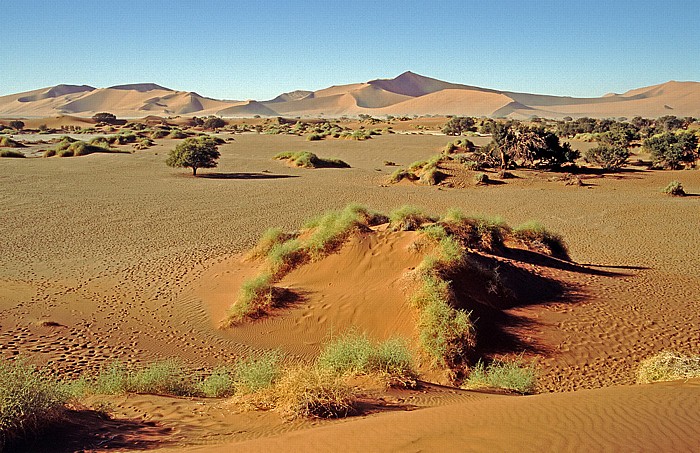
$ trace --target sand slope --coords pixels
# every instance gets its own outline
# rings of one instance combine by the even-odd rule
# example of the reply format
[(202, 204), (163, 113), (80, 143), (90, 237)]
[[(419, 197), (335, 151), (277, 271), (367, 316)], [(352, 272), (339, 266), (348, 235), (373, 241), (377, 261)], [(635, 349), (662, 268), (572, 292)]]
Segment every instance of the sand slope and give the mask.
[(700, 381), (662, 383), (636, 387), (618, 387), (569, 393), (506, 398), (489, 398), (467, 403), (407, 412), (399, 412), (308, 430), (303, 430), (272, 437), (217, 447), (208, 447), (206, 451), (346, 451), (405, 452), (428, 451), (458, 452), (469, 451), (482, 452), (505, 451), (535, 452), (548, 451), (584, 451), (692, 452), (700, 450), (700, 412), (697, 408), (697, 399), (700, 394)]
[(455, 115), (528, 118), (535, 116), (554, 118), (587, 116), (592, 117), (655, 117), (667, 115), (700, 117), (700, 82), (672, 82), (630, 90), (623, 94), (610, 94), (593, 98), (579, 98), (501, 91), (447, 82), (413, 73), (408, 71), (392, 79), (376, 79), (368, 82), (333, 86), (315, 91), (298, 90), (282, 94), (269, 101), (224, 101), (204, 97), (192, 92), (176, 91), (151, 83), (131, 84), (99, 89), (87, 86), (62, 85), (0, 97), (0, 117), (29, 117), (52, 116), (62, 113), (89, 117), (100, 111), (108, 111), (123, 117), (140, 117), (150, 114), (164, 115), (215, 114), (229, 117), (262, 116), (335, 116), (364, 114), (377, 115)]

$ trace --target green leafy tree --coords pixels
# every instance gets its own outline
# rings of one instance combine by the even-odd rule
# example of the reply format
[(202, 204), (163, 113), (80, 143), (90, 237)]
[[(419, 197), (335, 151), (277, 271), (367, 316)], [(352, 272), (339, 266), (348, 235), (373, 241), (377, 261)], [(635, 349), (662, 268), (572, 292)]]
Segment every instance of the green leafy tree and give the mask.
[(206, 129), (215, 130), (223, 127), (227, 124), (226, 123), (222, 118), (213, 116), (208, 118), (203, 122), (204, 129), (205, 128)]
[(18, 120), (14, 120), (9, 122), (9, 126), (14, 129), (17, 130), (21, 130), (24, 128), (25, 124), (23, 121)]
[(106, 112), (100, 112), (92, 116), (92, 119), (97, 123), (115, 124), (117, 122), (117, 118), (114, 114)]
[(651, 154), (655, 165), (671, 169), (679, 169), (685, 164), (693, 164), (698, 158), (698, 137), (692, 132), (680, 132), (676, 134), (671, 132), (666, 133), (652, 137), (644, 141), (644, 148)]
[(210, 137), (192, 137), (186, 139), (177, 145), (170, 153), (165, 163), (171, 167), (191, 168), (195, 177), (198, 168), (213, 168), (217, 166), (217, 160), (220, 156), (217, 141)]
[(501, 169), (505, 169), (515, 164), (526, 167), (557, 167), (567, 163), (573, 163), (579, 157), (579, 153), (571, 148), (568, 143), (561, 144), (558, 136), (542, 129), (521, 127), (510, 123), (496, 123), (492, 136), (492, 142), (490, 146), (495, 156), (500, 162)]
[(452, 117), (446, 124), (441, 131), (447, 135), (457, 136), (469, 131), (473, 130), (474, 124), (474, 119), (469, 117)]
[(587, 150), (584, 155), (584, 160), (589, 163), (599, 165), (605, 170), (610, 171), (616, 171), (626, 164), (629, 158), (630, 154), (626, 147), (618, 145), (606, 143), (600, 143), (597, 147)]

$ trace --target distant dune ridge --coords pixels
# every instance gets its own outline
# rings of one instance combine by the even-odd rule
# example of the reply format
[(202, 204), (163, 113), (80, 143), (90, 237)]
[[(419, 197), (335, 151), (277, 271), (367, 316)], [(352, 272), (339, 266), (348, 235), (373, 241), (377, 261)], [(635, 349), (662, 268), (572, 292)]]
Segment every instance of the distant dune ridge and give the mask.
[(621, 94), (609, 94), (594, 98), (580, 98), (501, 91), (447, 82), (413, 73), (408, 71), (392, 79), (378, 79), (363, 83), (334, 86), (315, 91), (298, 90), (281, 94), (273, 99), (265, 101), (248, 100), (242, 101), (220, 100), (204, 97), (194, 92), (177, 91), (152, 83), (127, 84), (105, 88), (96, 88), (85, 85), (61, 85), (15, 94), (0, 96), (0, 117), (45, 117), (63, 115), (89, 117), (98, 112), (106, 111), (125, 118), (137, 118), (149, 115), (217, 115), (225, 117), (276, 116), (313, 116), (336, 117), (346, 115), (454, 115), (500, 117), (523, 119), (534, 117), (556, 118), (585, 116), (597, 118), (624, 117), (657, 117), (667, 115), (700, 117), (700, 82), (670, 82), (631, 90)]

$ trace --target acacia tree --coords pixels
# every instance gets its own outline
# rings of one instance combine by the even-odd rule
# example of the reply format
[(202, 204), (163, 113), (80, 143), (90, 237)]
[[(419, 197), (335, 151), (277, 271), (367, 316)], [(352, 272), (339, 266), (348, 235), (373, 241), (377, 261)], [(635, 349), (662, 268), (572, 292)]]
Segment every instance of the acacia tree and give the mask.
[(195, 177), (198, 168), (213, 168), (217, 166), (217, 160), (220, 156), (217, 143), (212, 137), (193, 137), (185, 139), (174, 148), (170, 152), (165, 164), (172, 167), (191, 168)]
[(676, 134), (669, 132), (650, 138), (644, 141), (644, 146), (651, 154), (655, 165), (671, 169), (677, 169), (681, 168), (683, 164), (693, 164), (698, 158), (698, 139), (693, 132), (684, 131)]
[(571, 148), (568, 143), (560, 144), (559, 137), (556, 135), (537, 128), (516, 127), (513, 123), (496, 123), (493, 130), (490, 147), (498, 160), (502, 169), (506, 169), (513, 164), (529, 167), (557, 167), (563, 164), (573, 162), (579, 157), (579, 153)]
[(442, 130), (443, 134), (455, 136), (460, 135), (464, 132), (472, 131), (474, 124), (474, 119), (469, 117), (453, 117), (445, 125)]
[(16, 130), (21, 130), (24, 128), (25, 124), (23, 121), (19, 120), (14, 120), (9, 122), (9, 126), (12, 128)]
[(116, 124), (117, 120), (116, 116), (114, 114), (106, 112), (100, 112), (92, 116), (92, 119), (97, 123)]

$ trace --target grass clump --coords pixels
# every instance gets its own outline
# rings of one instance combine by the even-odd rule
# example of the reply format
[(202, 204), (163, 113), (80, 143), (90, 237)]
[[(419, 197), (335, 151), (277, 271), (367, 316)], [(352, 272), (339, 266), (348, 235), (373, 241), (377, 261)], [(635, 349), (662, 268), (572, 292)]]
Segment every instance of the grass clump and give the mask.
[(637, 383), (648, 383), (684, 379), (696, 378), (700, 377), (700, 356), (688, 356), (669, 351), (665, 351), (642, 361), (637, 371)]
[(266, 256), (270, 253), (271, 249), (277, 245), (282, 244), (290, 240), (294, 239), (299, 235), (296, 233), (287, 233), (278, 228), (271, 228), (265, 231), (256, 245), (248, 255), (249, 259), (261, 258)]
[(101, 371), (94, 382), (94, 392), (101, 394), (141, 393), (146, 394), (159, 394), (181, 396), (191, 396), (197, 394), (196, 386), (189, 375), (178, 361), (171, 359), (154, 362), (139, 370), (134, 370), (117, 361), (112, 363)]
[(391, 174), (389, 178), (389, 183), (397, 183), (405, 179), (411, 181), (415, 181), (419, 179), (419, 178), (415, 173), (408, 170), (402, 169), (398, 169)]
[(233, 373), (229, 367), (221, 366), (214, 369), (211, 374), (201, 381), (196, 385), (197, 391), (202, 395), (209, 398), (222, 398), (231, 396), (235, 393), (234, 378)]
[(487, 174), (482, 172), (481, 172), (474, 174), (474, 183), (477, 185), (485, 185), (489, 183), (489, 179)]
[(23, 153), (15, 151), (9, 150), (3, 150), (1, 151), (0, 152), (0, 157), (3, 158), (24, 158), (26, 157)]
[(405, 340), (397, 338), (392, 338), (380, 343), (374, 343), (365, 335), (361, 335), (355, 332), (350, 332), (326, 344), (316, 362), (318, 368), (324, 371), (342, 375), (377, 374), (388, 379), (391, 384), (399, 386), (415, 386), (415, 376), (412, 355)]
[(414, 206), (405, 205), (392, 211), (389, 215), (390, 229), (397, 231), (413, 231), (419, 229), (423, 224), (434, 222), (437, 218), (424, 213), (421, 209)]
[(679, 181), (671, 181), (662, 191), (663, 193), (674, 196), (685, 196), (686, 194), (682, 185)]
[(471, 370), (467, 380), (463, 383), (462, 387), (467, 389), (484, 388), (495, 388), (507, 390), (523, 394), (530, 394), (534, 392), (536, 387), (536, 371), (534, 363), (525, 364), (521, 358), (509, 361), (496, 360), (485, 366), (483, 362), (479, 361)]
[(269, 273), (262, 274), (244, 281), (241, 287), (239, 295), (235, 304), (230, 307), (226, 323), (230, 326), (231, 325), (241, 321), (247, 317), (255, 317), (260, 315), (273, 306), (274, 302), (274, 298), (273, 275)]
[(299, 152), (286, 152), (280, 153), (274, 156), (274, 159), (279, 160), (285, 160), (298, 167), (307, 168), (350, 168), (350, 165), (343, 161), (338, 159), (328, 158), (319, 158), (316, 154), (306, 151), (301, 151)]
[(535, 221), (531, 221), (512, 229), (512, 236), (530, 248), (537, 250), (541, 250), (550, 255), (559, 259), (570, 260), (568, 252), (568, 248), (562, 237), (558, 234), (548, 231), (544, 226)]
[(277, 352), (269, 352), (258, 357), (254, 357), (240, 360), (235, 364), (233, 372), (233, 383), (236, 393), (253, 393), (271, 387), (282, 375), (280, 364), (281, 355)]
[(267, 405), (273, 407), (290, 418), (307, 417), (334, 418), (347, 416), (353, 411), (354, 407), (355, 396), (352, 388), (346, 384), (342, 377), (313, 367), (300, 367), (287, 370), (264, 397)]
[(486, 251), (496, 251), (502, 249), (504, 245), (505, 238), (509, 236), (511, 232), (510, 228), (500, 218), (478, 217), (470, 217), (465, 215), (459, 211), (453, 209), (441, 218), (440, 222), (451, 235), (459, 239), (464, 246), (469, 248)]
[(0, 451), (9, 444), (29, 436), (33, 436), (39, 431), (53, 421), (59, 419), (69, 398), (69, 393), (57, 382), (43, 375), (32, 366), (20, 359), (8, 362), (0, 362)]
[(0, 147), (11, 148), (21, 148), (25, 147), (25, 145), (7, 136), (4, 136), (0, 137)]

